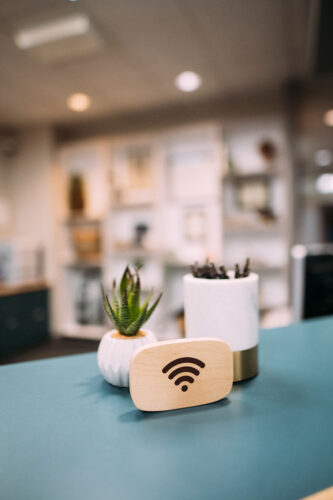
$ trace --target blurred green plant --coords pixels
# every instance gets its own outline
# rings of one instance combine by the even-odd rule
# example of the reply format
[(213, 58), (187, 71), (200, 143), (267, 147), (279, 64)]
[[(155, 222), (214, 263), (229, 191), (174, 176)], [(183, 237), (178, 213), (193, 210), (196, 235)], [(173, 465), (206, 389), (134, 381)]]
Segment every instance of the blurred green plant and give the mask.
[(150, 302), (153, 295), (153, 289), (148, 295), (146, 299), (141, 304), (141, 283), (138, 268), (132, 270), (127, 266), (122, 276), (119, 287), (117, 288), (116, 280), (113, 281), (111, 297), (111, 303), (102, 285), (102, 294), (105, 311), (120, 334), (127, 336), (135, 336), (140, 330), (144, 323), (146, 323), (156, 308), (161, 298), (162, 292), (150, 306)]

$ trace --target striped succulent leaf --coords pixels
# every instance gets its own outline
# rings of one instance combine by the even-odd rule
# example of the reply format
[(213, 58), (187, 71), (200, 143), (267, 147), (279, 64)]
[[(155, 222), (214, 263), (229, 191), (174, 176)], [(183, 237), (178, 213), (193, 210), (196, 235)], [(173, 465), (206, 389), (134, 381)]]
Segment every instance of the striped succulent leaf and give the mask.
[(162, 292), (150, 306), (153, 290), (149, 293), (147, 298), (141, 303), (141, 283), (138, 269), (131, 270), (128, 265), (123, 273), (118, 290), (115, 280), (112, 285), (111, 304), (107, 295), (102, 286), (102, 294), (104, 307), (107, 314), (114, 325), (122, 335), (133, 336), (137, 334), (145, 322), (149, 319), (156, 308), (161, 298)]

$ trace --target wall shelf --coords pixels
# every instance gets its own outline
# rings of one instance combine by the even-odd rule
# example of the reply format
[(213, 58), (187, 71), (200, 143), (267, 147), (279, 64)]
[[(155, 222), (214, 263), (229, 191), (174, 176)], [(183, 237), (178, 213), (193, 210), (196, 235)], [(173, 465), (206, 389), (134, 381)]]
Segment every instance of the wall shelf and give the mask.
[(110, 248), (109, 252), (108, 253), (109, 258), (118, 258), (139, 259), (143, 259), (160, 258), (160, 253), (138, 248), (138, 249), (132, 248), (134, 249), (125, 248), (122, 250), (117, 248), (115, 249)]
[(118, 203), (112, 203), (110, 207), (113, 210), (129, 210), (146, 209), (150, 209), (154, 206), (154, 202), (145, 202), (147, 203), (141, 202), (143, 203), (128, 203), (124, 204)]
[(71, 217), (64, 220), (64, 224), (69, 225), (67, 226), (86, 225), (98, 225), (102, 222), (101, 219), (96, 219), (79, 216), (77, 217)]
[(255, 234), (253, 235), (262, 234), (267, 235), (274, 234), (278, 234), (283, 227), (281, 224), (274, 224), (260, 225), (254, 226), (256, 225), (239, 226), (231, 224), (227, 221), (225, 222), (224, 230), (225, 234), (240, 234), (244, 235)]
[[(145, 263), (141, 273), (143, 290), (164, 290), (163, 299), (148, 325), (161, 339), (180, 335), (174, 320), (174, 313), (183, 307), (183, 292), (182, 279), (194, 261), (202, 261), (208, 256), (216, 262), (244, 263), (250, 255), (253, 270), (260, 274), (265, 297), (272, 293), (272, 303), (261, 305), (261, 314), (288, 303), (288, 257), (290, 222), (287, 217), (291, 206), (287, 203), (288, 179), (288, 163), (283, 153), (285, 149), (281, 129), (274, 122), (271, 128), (263, 121), (254, 122), (250, 119), (248, 131), (241, 122), (240, 130), (233, 121), (231, 129), (225, 122), (223, 133), (219, 123), (174, 129), (148, 134), (113, 137), (83, 145), (82, 152), (77, 145), (65, 155), (64, 170), (70, 170), (71, 164), (76, 165), (75, 154), (82, 160), (83, 151), (88, 151), (87, 158), (97, 158), (95, 163), (86, 167), (91, 171), (91, 182), (95, 182), (95, 193), (86, 216), (64, 219), (60, 227), (68, 233), (63, 245), (69, 249), (73, 243), (68, 237), (71, 226), (86, 224), (98, 225), (100, 229), (102, 254), (100, 259), (84, 260), (77, 258), (59, 261), (59, 277), (57, 287), (59, 326), (56, 330), (67, 336), (99, 339), (108, 327), (101, 325), (79, 325), (74, 322), (81, 316), (73, 312), (79, 301), (73, 299), (73, 293), (82, 292), (82, 284), (76, 275), (89, 270), (96, 271), (96, 283), (102, 281), (109, 290), (113, 279), (119, 279), (127, 263), (139, 261)], [(281, 154), (278, 160), (283, 167), (265, 171), (258, 163), (252, 162), (252, 171), (222, 175), (225, 166), (224, 139), (232, 153), (233, 148), (240, 149), (244, 146), (244, 133), (247, 142), (251, 143), (254, 128), (258, 138), (260, 134), (266, 137), (273, 129)], [(234, 191), (239, 183), (266, 181), (271, 190), (270, 205), (278, 218), (271, 223), (262, 223), (256, 212), (243, 211), (244, 225), (239, 205), (235, 202)], [(144, 172), (144, 188), (140, 195), (141, 175), (135, 166), (133, 176), (129, 169), (135, 160), (136, 150), (146, 156), (147, 164), (139, 163)], [(125, 246), (140, 238), (140, 227), (148, 226), (142, 237), (142, 247)], [(98, 211), (100, 194), (105, 201), (103, 210)], [(63, 257), (71, 256), (71, 252), (64, 251)], [(271, 266), (264, 264), (270, 255)], [(94, 297), (99, 297), (94, 285)], [(91, 274), (87, 272), (85, 276), (86, 282)], [(117, 248), (117, 242), (125, 244)], [(110, 177), (114, 182), (108, 184)], [(249, 155), (243, 155), (246, 161)]]
[(100, 259), (95, 261), (79, 261), (65, 262), (61, 265), (68, 268), (87, 269), (99, 269), (102, 267), (102, 263)]
[[(247, 257), (251, 257), (251, 268), (260, 275), (260, 311), (262, 315), (287, 304), (289, 300), (288, 291), (289, 269), (289, 252), (291, 235), (292, 207), (290, 196), (291, 182), (290, 173), (291, 169), (287, 139), (285, 135), (283, 117), (262, 114), (253, 119), (243, 116), (224, 124), (226, 148), (226, 160), (228, 165), (234, 165), (235, 171), (226, 173), (223, 179), (224, 221), (224, 250), (225, 262), (233, 265), (237, 262), (242, 265)], [(272, 142), (275, 149), (275, 156), (269, 168), (260, 152), (260, 145), (264, 140)], [(261, 222), (260, 212), (265, 213), (265, 209), (276, 217), (270, 222)], [(270, 303), (265, 302), (269, 297)]]
[[(62, 232), (68, 234), (64, 239), (63, 257), (59, 263), (60, 270), (57, 290), (60, 325), (57, 329), (62, 335), (80, 338), (98, 338), (107, 328), (77, 325), (75, 319), (80, 316), (83, 299), (73, 294), (82, 294), (82, 280), (79, 275), (87, 270), (98, 271), (106, 289), (110, 289), (113, 279), (119, 280), (125, 266), (136, 261), (142, 261), (144, 266), (140, 273), (144, 293), (153, 288), (164, 292), (160, 305), (147, 325), (161, 339), (180, 335), (174, 313), (183, 307), (182, 279), (192, 261), (212, 253), (220, 258), (222, 254), (222, 220), (220, 183), (222, 163), (222, 136), (220, 124), (212, 123), (161, 131), (149, 134), (107, 138), (104, 143), (91, 141), (89, 145), (83, 144), (81, 152), (79, 145), (67, 146), (62, 156), (64, 172), (68, 174), (72, 165), (77, 165), (76, 156), (82, 161), (85, 150), (87, 158), (99, 159), (95, 164), (86, 163), (86, 172), (94, 172), (94, 177), (90, 180), (95, 182), (95, 175), (99, 178), (99, 187), (95, 184), (95, 198), (107, 184), (107, 179), (113, 179), (108, 186), (107, 202), (100, 218), (93, 216), (95, 199), (88, 200), (87, 217), (65, 219), (62, 224)], [(82, 224), (100, 224), (102, 256), (100, 260), (83, 260), (74, 257), (66, 260), (66, 256), (72, 256), (75, 242), (70, 237), (70, 227)], [(126, 246), (142, 237), (142, 246)], [(196, 233), (202, 229), (206, 233), (201, 236)], [(202, 178), (209, 180), (203, 185)]]
[(259, 171), (247, 172), (240, 172), (228, 173), (223, 177), (224, 182), (233, 182), (251, 180), (269, 179), (283, 174), (282, 170), (271, 169), (273, 170), (262, 171), (258, 170)]

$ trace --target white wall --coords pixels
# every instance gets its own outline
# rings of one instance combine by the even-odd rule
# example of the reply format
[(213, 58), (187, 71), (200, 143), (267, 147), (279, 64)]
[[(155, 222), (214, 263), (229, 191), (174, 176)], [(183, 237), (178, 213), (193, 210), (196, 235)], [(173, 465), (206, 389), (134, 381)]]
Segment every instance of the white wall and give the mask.
[(7, 197), (10, 201), (11, 219), (11, 237), (36, 242), (45, 248), (46, 264), (46, 278), (51, 281), (54, 274), (54, 247), (52, 183), (53, 151), (53, 134), (48, 128), (23, 130), (19, 135), (19, 147), (16, 155), (6, 161), (6, 173), (2, 168), (2, 177), (6, 176), (6, 189)]
[(9, 181), (9, 176), (8, 159), (4, 156), (0, 156), (0, 237), (6, 237), (10, 235), (11, 229), (11, 203), (9, 189), (8, 185)]

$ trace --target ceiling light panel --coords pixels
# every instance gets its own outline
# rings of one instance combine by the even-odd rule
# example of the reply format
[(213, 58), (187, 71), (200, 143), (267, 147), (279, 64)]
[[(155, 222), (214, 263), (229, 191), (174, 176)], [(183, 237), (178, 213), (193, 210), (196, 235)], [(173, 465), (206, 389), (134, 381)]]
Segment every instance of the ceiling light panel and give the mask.
[(101, 39), (93, 28), (90, 20), (87, 14), (78, 14), (50, 20), (40, 24), (20, 29), (15, 34), (14, 39), (16, 46), (20, 49), (30, 53), (38, 59), (45, 63), (59, 62), (92, 53), (101, 48), (103, 44)]

